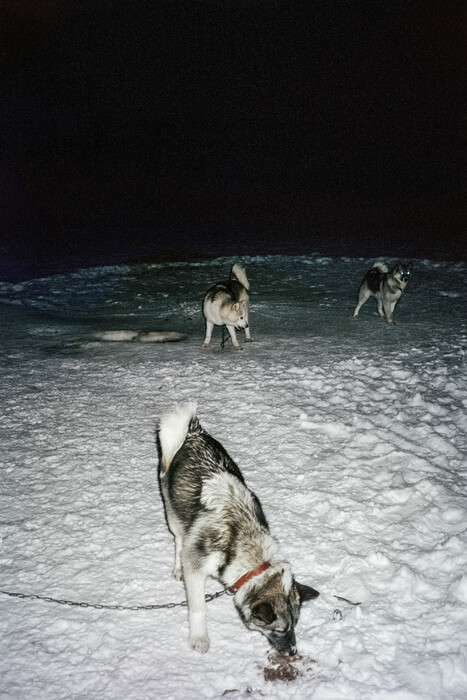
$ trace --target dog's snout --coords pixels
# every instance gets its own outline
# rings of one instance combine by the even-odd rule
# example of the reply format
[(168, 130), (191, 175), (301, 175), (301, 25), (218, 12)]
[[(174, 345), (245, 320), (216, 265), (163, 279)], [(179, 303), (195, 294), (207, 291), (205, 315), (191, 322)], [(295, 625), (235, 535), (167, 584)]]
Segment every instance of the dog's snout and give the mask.
[(248, 322), (243, 316), (239, 318), (235, 327), (238, 330), (247, 329), (249, 326)]
[(297, 652), (297, 647), (294, 645), (291, 645), (280, 648), (277, 648), (277, 651), (283, 656), (287, 656), (291, 657), (296, 656)]
[(275, 648), (281, 655), (286, 656), (295, 656), (297, 652), (296, 641), (294, 630), (292, 629), (285, 634), (275, 635), (270, 635), (270, 641)]

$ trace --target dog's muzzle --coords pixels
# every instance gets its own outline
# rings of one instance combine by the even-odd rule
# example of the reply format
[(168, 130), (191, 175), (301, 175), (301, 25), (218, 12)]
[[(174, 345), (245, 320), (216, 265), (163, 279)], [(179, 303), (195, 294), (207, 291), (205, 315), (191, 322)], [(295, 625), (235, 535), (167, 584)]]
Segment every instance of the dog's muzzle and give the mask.
[(284, 634), (279, 634), (273, 633), (268, 636), (270, 642), (277, 651), (279, 653), (284, 656), (295, 656), (297, 652), (296, 641), (295, 633), (293, 629)]

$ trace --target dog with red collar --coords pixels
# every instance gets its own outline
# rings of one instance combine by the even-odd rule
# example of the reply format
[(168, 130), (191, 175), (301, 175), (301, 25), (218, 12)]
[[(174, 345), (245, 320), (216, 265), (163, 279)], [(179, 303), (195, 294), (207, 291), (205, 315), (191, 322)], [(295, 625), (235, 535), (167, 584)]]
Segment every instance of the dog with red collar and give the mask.
[(299, 617), (301, 603), (319, 596), (317, 590), (296, 581), (287, 562), (277, 559), (277, 543), (270, 533), (268, 524), (257, 496), (246, 486), (242, 473), (220, 443), (203, 430), (197, 418), (195, 404), (184, 404), (163, 415), (158, 425), (159, 477), (168, 525), (175, 539), (175, 564), (173, 574), (176, 579), (184, 581), (188, 604), (190, 647), (201, 653), (207, 652), (210, 644), (207, 629), (205, 583), (207, 576), (218, 578), (233, 595), (235, 605), (247, 628), (261, 632), (279, 653), (288, 656), (296, 655), (295, 627)]

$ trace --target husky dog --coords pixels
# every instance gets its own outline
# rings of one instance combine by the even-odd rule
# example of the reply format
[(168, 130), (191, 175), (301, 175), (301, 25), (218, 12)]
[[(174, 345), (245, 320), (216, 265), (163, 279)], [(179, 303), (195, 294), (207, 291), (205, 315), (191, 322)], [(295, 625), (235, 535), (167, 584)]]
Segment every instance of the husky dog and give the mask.
[(208, 575), (219, 579), (234, 596), (234, 603), (247, 628), (262, 632), (279, 653), (290, 656), (296, 654), (295, 626), (299, 616), (301, 602), (320, 595), (316, 590), (295, 581), (288, 563), (274, 558), (277, 548), (258, 498), (246, 485), (239, 469), (220, 443), (203, 430), (195, 414), (196, 404), (184, 404), (162, 416), (158, 426), (159, 476), (168, 524), (175, 540), (175, 564), (173, 575), (178, 580), (184, 580), (188, 604), (190, 647), (201, 653), (207, 652), (210, 644), (207, 629), (205, 594), (205, 581)]
[(203, 309), (206, 322), (206, 333), (203, 347), (209, 346), (214, 325), (226, 326), (236, 351), (242, 349), (237, 340), (235, 330), (245, 329), (245, 342), (251, 342), (248, 318), (248, 295), (249, 283), (244, 269), (236, 263), (232, 268), (229, 280), (217, 283), (209, 289), (204, 298)]
[(361, 306), (373, 295), (376, 297), (379, 315), (387, 320), (389, 325), (394, 325), (393, 314), (395, 307), (407, 285), (412, 273), (413, 267), (412, 261), (406, 264), (400, 262), (390, 271), (384, 263), (376, 263), (366, 274), (361, 284), (358, 294), (358, 300), (354, 311), (353, 318), (357, 318)]

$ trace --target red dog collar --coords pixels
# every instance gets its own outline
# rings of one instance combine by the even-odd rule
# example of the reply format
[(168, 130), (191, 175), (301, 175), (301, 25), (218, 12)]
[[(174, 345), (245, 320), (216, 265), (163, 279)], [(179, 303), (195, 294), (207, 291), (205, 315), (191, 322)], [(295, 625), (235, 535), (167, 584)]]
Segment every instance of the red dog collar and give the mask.
[(234, 594), (248, 581), (268, 569), (272, 565), (268, 562), (265, 562), (260, 565), (254, 569), (246, 573), (231, 586), (227, 589), (233, 594)]

